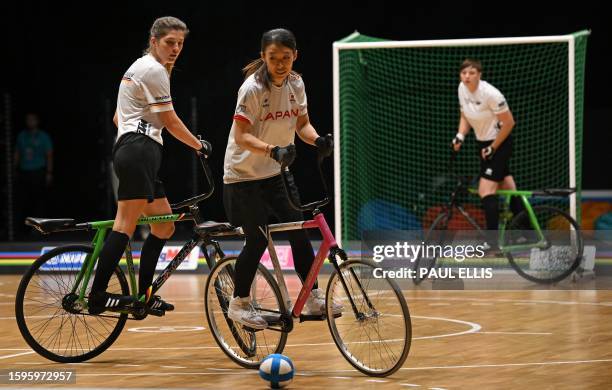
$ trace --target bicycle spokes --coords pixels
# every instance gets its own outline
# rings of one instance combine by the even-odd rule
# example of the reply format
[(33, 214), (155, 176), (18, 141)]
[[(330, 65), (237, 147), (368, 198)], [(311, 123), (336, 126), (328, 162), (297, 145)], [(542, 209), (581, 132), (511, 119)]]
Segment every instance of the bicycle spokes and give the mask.
[[(328, 288), (327, 299), (345, 308), (341, 316), (333, 316), (327, 319), (337, 346), (350, 363), (361, 371), (369, 375), (381, 376), (388, 375), (398, 369), (404, 361), (408, 353), (411, 337), (411, 329), (408, 309), (399, 287), (392, 280), (374, 277), (375, 265), (368, 262), (355, 260), (341, 264), (339, 273), (332, 274)], [(351, 300), (354, 304), (354, 313), (346, 308)]]

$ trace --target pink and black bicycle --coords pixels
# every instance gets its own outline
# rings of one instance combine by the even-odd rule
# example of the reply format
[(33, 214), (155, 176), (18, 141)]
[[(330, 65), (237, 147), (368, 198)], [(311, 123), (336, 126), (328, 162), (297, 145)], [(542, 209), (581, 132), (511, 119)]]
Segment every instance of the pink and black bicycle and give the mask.
[[(217, 263), (212, 269), (205, 288), (205, 303), (207, 320), (213, 336), (223, 352), (242, 367), (257, 368), (264, 357), (272, 353), (281, 353), (285, 346), (288, 334), (293, 330), (295, 321), (326, 321), (334, 341), (343, 356), (358, 370), (370, 376), (387, 376), (398, 370), (406, 360), (410, 348), (412, 335), (410, 314), (406, 301), (399, 286), (392, 279), (376, 277), (375, 269), (380, 266), (371, 261), (363, 259), (348, 259), (346, 253), (338, 245), (320, 209), (330, 201), (321, 166), (324, 157), (319, 156), (318, 167), (325, 195), (325, 199), (303, 205), (293, 198), (290, 186), (292, 182), (289, 168), (281, 165), (281, 173), (291, 207), (313, 214), (311, 220), (269, 225), (268, 234), (268, 250), (273, 266), (274, 275), (260, 263), (251, 288), (252, 309), (265, 318), (269, 325), (265, 330), (254, 330), (235, 323), (227, 317), (227, 311), (234, 289), (234, 273), (236, 257), (227, 257), (221, 252), (216, 253)], [(271, 233), (300, 229), (318, 229), (323, 239), (309, 273), (293, 305), (272, 239)], [(326, 258), (333, 267), (326, 289), (326, 313), (317, 316), (301, 314), (306, 301)], [(242, 235), (242, 230), (229, 224), (209, 222), (198, 226), (210, 237), (237, 236)]]

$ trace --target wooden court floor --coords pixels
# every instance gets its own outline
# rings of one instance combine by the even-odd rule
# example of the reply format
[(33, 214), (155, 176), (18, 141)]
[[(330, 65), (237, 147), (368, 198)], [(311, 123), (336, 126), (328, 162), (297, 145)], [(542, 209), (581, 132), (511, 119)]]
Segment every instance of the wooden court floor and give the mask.
[[(325, 322), (299, 323), (289, 337), (284, 353), (293, 359), (298, 374), (289, 388), (326, 389), (557, 389), (612, 389), (612, 291), (451, 291), (411, 290), (405, 292), (412, 316), (413, 340), (409, 356), (403, 368), (389, 378), (370, 378), (354, 370), (336, 349)], [(110, 349), (86, 363), (67, 365), (51, 362), (33, 352), (22, 339), (14, 319), (14, 299), (20, 275), (0, 275), (0, 368), (21, 370), (76, 369), (77, 383), (63, 387), (258, 389), (267, 388), (255, 371), (238, 367), (220, 351), (209, 333), (203, 309), (203, 288), (206, 275), (173, 275), (161, 291), (162, 296), (176, 305), (176, 310), (161, 318), (149, 317), (142, 321), (129, 321), (120, 337)], [(289, 283), (290, 291), (297, 292), (297, 277)]]

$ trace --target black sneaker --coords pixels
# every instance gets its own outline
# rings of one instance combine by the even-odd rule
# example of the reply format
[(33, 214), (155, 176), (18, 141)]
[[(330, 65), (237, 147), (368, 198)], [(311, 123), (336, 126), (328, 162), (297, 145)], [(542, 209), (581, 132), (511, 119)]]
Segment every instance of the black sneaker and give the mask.
[(173, 311), (175, 306), (162, 300), (160, 296), (155, 295), (150, 298), (148, 302), (148, 306), (150, 309), (164, 311)]
[(89, 296), (88, 303), (88, 312), (91, 314), (99, 314), (107, 310), (116, 309), (121, 309), (126, 307), (134, 303), (134, 300), (132, 296), (126, 296), (118, 294), (114, 294), (106, 292), (91, 292)]

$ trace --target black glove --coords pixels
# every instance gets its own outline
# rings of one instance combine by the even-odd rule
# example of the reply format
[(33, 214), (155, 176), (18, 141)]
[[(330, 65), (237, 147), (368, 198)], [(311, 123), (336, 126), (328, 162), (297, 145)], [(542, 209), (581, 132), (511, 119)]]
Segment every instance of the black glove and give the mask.
[(318, 137), (315, 141), (315, 144), (318, 149), (320, 155), (327, 157), (331, 155), (333, 151), (333, 138), (331, 134), (326, 134), (328, 135)]
[(212, 147), (211, 143), (203, 139), (199, 136), (198, 138), (202, 146), (201, 149), (197, 150), (198, 154), (203, 154), (207, 159), (212, 153)]
[(486, 148), (483, 148), (484, 153), (484, 157), (486, 160), (490, 160), (492, 159), (495, 152), (495, 148), (491, 146), (487, 146)]
[(285, 147), (281, 147), (277, 146), (271, 149), (270, 156), (272, 158), (276, 161), (282, 165), (286, 166), (290, 166), (293, 162), (296, 156), (296, 149), (294, 144), (290, 144)]

